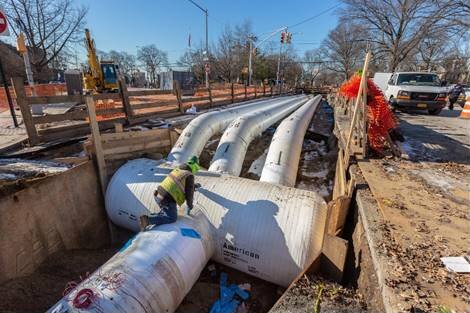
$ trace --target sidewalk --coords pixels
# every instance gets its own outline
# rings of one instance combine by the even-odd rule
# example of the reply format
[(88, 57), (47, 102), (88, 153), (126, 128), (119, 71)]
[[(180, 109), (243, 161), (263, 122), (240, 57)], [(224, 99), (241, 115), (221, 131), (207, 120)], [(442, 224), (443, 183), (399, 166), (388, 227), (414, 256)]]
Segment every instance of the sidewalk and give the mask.
[(7, 111), (0, 112), (0, 155), (6, 151), (22, 145), (27, 142), (28, 137), (22, 120), (20, 111), (17, 109), (16, 114), (19, 125), (18, 129), (14, 127), (13, 121), (9, 110), (5, 110)]

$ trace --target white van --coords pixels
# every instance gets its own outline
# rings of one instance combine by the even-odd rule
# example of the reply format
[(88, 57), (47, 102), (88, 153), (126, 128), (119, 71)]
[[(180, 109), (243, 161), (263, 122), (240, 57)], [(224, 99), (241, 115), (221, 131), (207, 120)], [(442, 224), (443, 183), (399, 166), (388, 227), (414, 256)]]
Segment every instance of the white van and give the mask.
[(402, 110), (411, 109), (427, 110), (430, 114), (435, 115), (439, 114), (446, 105), (446, 99), (447, 95), (446, 90), (441, 84), (437, 74), (426, 72), (397, 72), (393, 73), (376, 73), (373, 80), (383, 92), (386, 98), (394, 110), (398, 109)]

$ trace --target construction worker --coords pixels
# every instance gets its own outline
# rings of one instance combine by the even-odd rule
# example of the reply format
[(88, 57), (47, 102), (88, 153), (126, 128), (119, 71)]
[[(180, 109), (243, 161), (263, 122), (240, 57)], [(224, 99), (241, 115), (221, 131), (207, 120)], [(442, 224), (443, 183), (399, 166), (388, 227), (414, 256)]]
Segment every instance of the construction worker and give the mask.
[(195, 187), (194, 176), (199, 170), (198, 158), (194, 156), (185, 164), (183, 164), (172, 170), (168, 176), (163, 180), (154, 193), (155, 199), (161, 210), (157, 213), (153, 213), (149, 215), (144, 215), (140, 217), (140, 223), (141, 231), (151, 225), (157, 226), (159, 225), (173, 223), (177, 220), (177, 205), (181, 206), (186, 201), (187, 206), (185, 214), (189, 215), (193, 207), (193, 198)]
[(454, 104), (458, 99), (459, 95), (464, 92), (463, 86), (461, 84), (457, 83), (450, 91), (448, 96), (449, 104), (449, 109), (452, 110), (453, 110)]

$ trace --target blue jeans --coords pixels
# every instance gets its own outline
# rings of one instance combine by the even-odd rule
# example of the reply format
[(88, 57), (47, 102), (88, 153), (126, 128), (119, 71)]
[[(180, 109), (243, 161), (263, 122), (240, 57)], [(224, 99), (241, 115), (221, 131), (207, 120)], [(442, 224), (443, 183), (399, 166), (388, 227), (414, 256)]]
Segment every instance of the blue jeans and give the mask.
[(177, 206), (175, 202), (173, 201), (163, 200), (160, 204), (161, 211), (157, 213), (153, 213), (149, 215), (149, 224), (152, 225), (158, 226), (159, 225), (172, 223), (176, 222), (177, 218)]

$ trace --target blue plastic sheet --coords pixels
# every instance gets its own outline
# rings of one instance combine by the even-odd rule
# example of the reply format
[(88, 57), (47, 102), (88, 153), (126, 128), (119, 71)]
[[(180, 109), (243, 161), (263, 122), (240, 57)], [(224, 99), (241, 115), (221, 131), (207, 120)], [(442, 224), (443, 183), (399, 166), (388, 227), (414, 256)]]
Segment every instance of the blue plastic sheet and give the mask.
[(239, 285), (233, 284), (227, 286), (228, 278), (227, 274), (222, 272), (220, 278), (220, 298), (216, 300), (216, 301), (210, 309), (210, 313), (235, 313), (237, 309), (241, 302), (236, 296), (237, 296), (243, 300), (247, 300), (249, 297), (249, 293), (238, 286)]
[(199, 233), (195, 230), (190, 228), (181, 228), (181, 234), (184, 236), (199, 239), (201, 239), (201, 237)]

